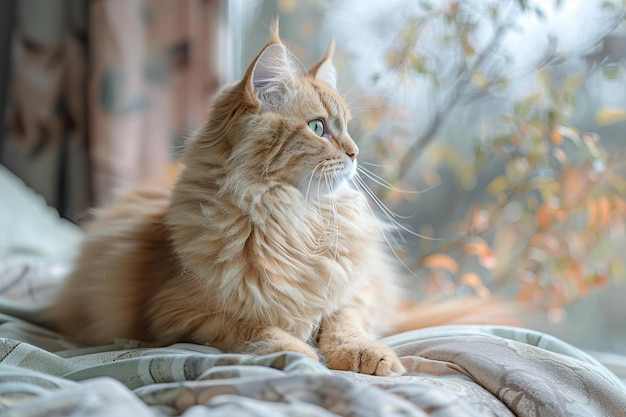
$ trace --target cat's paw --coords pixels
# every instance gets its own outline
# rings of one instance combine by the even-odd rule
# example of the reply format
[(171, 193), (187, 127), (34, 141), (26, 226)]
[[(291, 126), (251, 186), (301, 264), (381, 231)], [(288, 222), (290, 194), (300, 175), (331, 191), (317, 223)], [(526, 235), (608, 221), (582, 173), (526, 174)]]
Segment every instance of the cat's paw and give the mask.
[(375, 341), (365, 340), (356, 340), (343, 343), (332, 347), (323, 353), (325, 357), (327, 366), (331, 369), (356, 372), (364, 374), (382, 376), (399, 374), (405, 371), (394, 351), (386, 345)]

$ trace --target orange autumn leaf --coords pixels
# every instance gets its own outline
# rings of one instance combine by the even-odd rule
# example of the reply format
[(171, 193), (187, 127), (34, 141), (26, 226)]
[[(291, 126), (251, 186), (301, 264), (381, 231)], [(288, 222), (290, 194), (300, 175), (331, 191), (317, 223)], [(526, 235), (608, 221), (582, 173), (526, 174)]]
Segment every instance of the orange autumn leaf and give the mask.
[(490, 213), (486, 210), (472, 208), (470, 211), (470, 224), (472, 233), (481, 233), (488, 229), (490, 225)]
[(521, 288), (517, 296), (517, 300), (522, 303), (531, 303), (540, 302), (545, 299), (545, 288), (541, 284), (535, 277), (531, 279), (523, 279), (521, 282)]
[(482, 298), (486, 298), (490, 296), (490, 291), (484, 285), (479, 275), (475, 273), (471, 272), (472, 273), (467, 273), (462, 276), (460, 282), (462, 284), (469, 286), (474, 289), (477, 295)]
[(556, 253), (561, 247), (561, 243), (558, 238), (548, 233), (536, 233), (531, 236), (530, 241), (530, 246), (544, 249), (549, 253)]
[(620, 212), (624, 215), (626, 215), (626, 201), (622, 198), (621, 197), (616, 195), (615, 197), (614, 195), (611, 201), (616, 210)]
[(598, 214), (598, 205), (596, 199), (590, 198), (587, 202), (587, 227), (590, 229), (594, 229), (597, 225), (599, 215)]
[(473, 287), (478, 286), (483, 286), (482, 281), (479, 275), (475, 273), (471, 272), (470, 273), (466, 273), (461, 277), (460, 282), (461, 284), (468, 285)]
[(478, 236), (474, 236), (469, 243), (465, 246), (464, 250), (466, 254), (472, 255), (476, 255), (478, 259), (479, 264), (486, 269), (493, 270), (498, 265), (498, 261), (496, 256), (494, 252), (484, 239)]
[(606, 274), (600, 273), (598, 273), (591, 277), (590, 284), (593, 288), (602, 288), (606, 286), (610, 281), (610, 277)]
[(422, 261), (422, 266), (433, 269), (442, 269), (450, 272), (455, 275), (458, 272), (459, 268), (457, 261), (453, 258), (451, 256), (440, 253), (435, 254), (425, 257)]
[(506, 189), (509, 185), (509, 183), (508, 179), (504, 176), (499, 176), (495, 178), (487, 185), (486, 189), (489, 194), (494, 195), (495, 195)]
[(554, 211), (554, 217), (557, 221), (562, 222), (566, 220), (570, 214), (568, 210), (564, 208), (559, 208), (555, 210)]
[(484, 268), (488, 270), (494, 270), (498, 265), (498, 260), (493, 251), (490, 250), (489, 252), (482, 255), (478, 257), (479, 264)]
[(537, 224), (540, 229), (546, 229), (551, 225), (553, 217), (553, 210), (548, 204), (544, 203), (537, 210), (535, 214)]
[(559, 146), (562, 144), (564, 137), (564, 135), (558, 130), (553, 130), (552, 133), (552, 144), (555, 146)]
[(570, 266), (566, 272), (567, 278), (571, 285), (573, 285), (575, 289), (577, 294), (584, 295), (588, 293), (589, 288), (588, 284), (584, 278), (582, 265), (579, 263), (575, 263)]
[(598, 198), (597, 205), (598, 203), (598, 214), (601, 221), (606, 224), (610, 223), (611, 211), (612, 211), (611, 202), (608, 197), (602, 197)]
[(561, 172), (561, 191), (562, 197), (564, 201), (575, 201), (578, 197), (581, 189), (588, 180), (584, 173), (580, 170), (569, 168), (563, 168)]
[(471, 255), (477, 255), (479, 256), (490, 252), (491, 249), (485, 240), (479, 236), (473, 236), (468, 244), (464, 248), (465, 253)]

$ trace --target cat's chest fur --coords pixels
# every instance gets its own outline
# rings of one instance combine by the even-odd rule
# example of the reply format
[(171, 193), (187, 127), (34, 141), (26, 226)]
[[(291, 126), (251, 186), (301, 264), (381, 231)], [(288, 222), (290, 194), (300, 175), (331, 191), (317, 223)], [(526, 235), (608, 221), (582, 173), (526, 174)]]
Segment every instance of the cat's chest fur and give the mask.
[[(183, 220), (174, 218), (174, 241), (184, 268), (190, 271), (193, 280), (202, 283), (203, 291), (212, 294), (211, 302), (203, 307), (240, 320), (255, 320), (279, 327), (299, 337), (307, 338), (318, 325), (321, 317), (339, 310), (354, 301), (355, 295), (364, 290), (373, 262), (380, 261), (377, 225), (360, 193), (346, 187), (332, 197), (305, 202), (294, 190), (278, 188), (253, 195), (246, 201), (234, 201), (223, 195), (215, 195), (202, 201), (194, 215)], [(192, 227), (181, 226), (181, 221)]]

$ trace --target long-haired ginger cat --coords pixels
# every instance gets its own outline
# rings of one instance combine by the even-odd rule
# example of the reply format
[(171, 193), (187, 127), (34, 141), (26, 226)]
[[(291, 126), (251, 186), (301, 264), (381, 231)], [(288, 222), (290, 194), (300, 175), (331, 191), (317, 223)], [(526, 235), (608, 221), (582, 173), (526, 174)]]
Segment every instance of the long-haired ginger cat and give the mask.
[(87, 229), (87, 238), (75, 271), (48, 315), (59, 330), (87, 344), (109, 343), (115, 338), (132, 338), (165, 345), (181, 341), (209, 344), (227, 351), (259, 355), (291, 350), (325, 362), (329, 368), (379, 375), (395, 374), (403, 369), (393, 350), (374, 339), (379, 333), (391, 331), (396, 305), (394, 262), (387, 256), (380, 229), (362, 194), (352, 187), (359, 149), (347, 131), (349, 110), (335, 89), (336, 79), (331, 47), (323, 60), (307, 72), (281, 42), (275, 24), (269, 41), (252, 63), (240, 82), (224, 89), (217, 97), (203, 129), (187, 144), (183, 159), (185, 169), (173, 188), (144, 187), (126, 191), (110, 206), (98, 211)]

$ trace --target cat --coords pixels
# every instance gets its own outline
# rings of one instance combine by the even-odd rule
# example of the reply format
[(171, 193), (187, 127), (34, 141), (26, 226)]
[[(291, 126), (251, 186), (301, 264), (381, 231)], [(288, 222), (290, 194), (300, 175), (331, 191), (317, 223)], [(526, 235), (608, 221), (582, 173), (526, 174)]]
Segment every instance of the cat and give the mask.
[(350, 183), (356, 171), (359, 148), (346, 130), (351, 115), (336, 88), (336, 70), (332, 63), (333, 43), (321, 61), (307, 71), (280, 40), (277, 23), (272, 26), (269, 40), (252, 62), (241, 81), (222, 90), (215, 99), (204, 127), (188, 142), (182, 157), (184, 168), (173, 187), (146, 185), (124, 191), (110, 206), (97, 210), (94, 218), (86, 227), (86, 240), (75, 270), (47, 315), (57, 330), (90, 345), (110, 343), (114, 338), (132, 338), (163, 346), (181, 341), (212, 345), (226, 351), (261, 355), (284, 351), (298, 352), (326, 364), (329, 368), (375, 375), (392, 375), (404, 370), (394, 351), (376, 339), (378, 335), (393, 332), (399, 304), (397, 272), (381, 234), (381, 223), (374, 217), (363, 194)]

